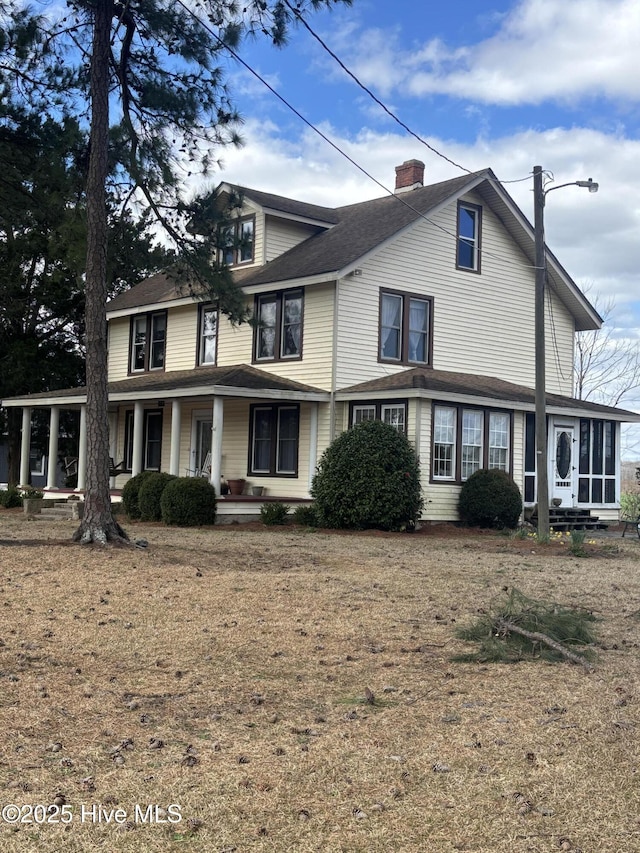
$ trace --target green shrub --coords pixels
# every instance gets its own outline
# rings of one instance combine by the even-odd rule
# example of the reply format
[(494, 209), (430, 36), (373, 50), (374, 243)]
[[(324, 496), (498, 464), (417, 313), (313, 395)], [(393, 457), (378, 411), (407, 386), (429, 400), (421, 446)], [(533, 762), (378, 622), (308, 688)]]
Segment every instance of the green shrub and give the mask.
[(18, 489), (14, 486), (10, 486), (7, 490), (0, 491), (0, 506), (8, 509), (22, 506), (22, 498)]
[(293, 513), (293, 520), (296, 524), (307, 527), (318, 527), (318, 521), (315, 505), (311, 504), (309, 505), (300, 505), (296, 507)]
[(282, 502), (270, 502), (262, 505), (260, 509), (260, 516), (263, 524), (270, 526), (275, 525), (282, 525), (286, 523), (290, 507)]
[(168, 525), (179, 526), (196, 526), (213, 524), (216, 516), (216, 493), (214, 487), (205, 478), (197, 477), (183, 477), (173, 479), (166, 484), (160, 500), (162, 520)]
[(42, 490), (32, 486), (27, 486), (21, 489), (21, 495), (23, 499), (41, 499), (45, 496)]
[(479, 469), (463, 484), (459, 498), (459, 516), (466, 525), (496, 528), (516, 528), (523, 508), (522, 498), (518, 486), (506, 472), (496, 469)]
[(323, 454), (310, 492), (314, 498), (318, 525), (330, 528), (400, 530), (409, 527), (419, 516), (422, 506), (418, 460), (406, 437), (391, 426), (379, 421), (366, 421), (339, 435)]
[(149, 476), (144, 478), (138, 491), (138, 505), (141, 521), (160, 521), (162, 517), (161, 508), (161, 497), (166, 485), (176, 476), (163, 472), (152, 472)]
[(634, 521), (640, 517), (640, 494), (632, 493), (623, 493), (620, 498), (620, 512), (622, 520), (629, 520)]
[(129, 479), (125, 484), (122, 490), (122, 504), (125, 512), (129, 519), (135, 520), (140, 518), (139, 497), (139, 491), (144, 481), (155, 473), (151, 471), (143, 471)]

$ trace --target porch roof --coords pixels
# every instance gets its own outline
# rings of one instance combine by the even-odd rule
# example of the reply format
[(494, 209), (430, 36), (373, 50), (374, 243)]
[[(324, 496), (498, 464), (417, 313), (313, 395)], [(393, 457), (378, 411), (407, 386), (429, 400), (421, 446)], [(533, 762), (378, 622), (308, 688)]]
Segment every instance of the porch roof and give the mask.
[[(535, 411), (535, 390), (526, 386), (508, 382), (490, 376), (437, 370), (426, 368), (414, 368), (341, 389), (336, 395), (336, 399), (346, 401), (366, 398), (395, 397), (421, 397), (466, 403), (489, 404), (529, 411)], [(551, 414), (598, 417), (627, 422), (640, 422), (640, 413), (555, 394), (546, 393), (547, 411)]]
[[(189, 370), (147, 373), (108, 383), (109, 402), (122, 402), (156, 398), (161, 395), (184, 398), (207, 396), (223, 396), (314, 401), (322, 402), (330, 399), (329, 393), (320, 389), (264, 371), (249, 365), (234, 365), (226, 367), (203, 366)], [(8, 398), (1, 401), (2, 405), (8, 407), (65, 405), (72, 406), (82, 404), (86, 402), (86, 387), (77, 387)]]

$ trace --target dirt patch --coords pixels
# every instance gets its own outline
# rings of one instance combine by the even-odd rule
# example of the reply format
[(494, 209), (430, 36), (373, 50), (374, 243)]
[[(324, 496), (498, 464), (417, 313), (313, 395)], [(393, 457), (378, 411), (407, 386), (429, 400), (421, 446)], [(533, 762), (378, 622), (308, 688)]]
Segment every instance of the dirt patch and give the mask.
[[(467, 850), (482, 853), (567, 850), (631, 851), (640, 849), (638, 811), (640, 640), (640, 542), (621, 539), (614, 559), (597, 553), (583, 560), (556, 546), (529, 548), (493, 533), (451, 535), (453, 525), (417, 534), (339, 534), (293, 528), (268, 529), (260, 525), (225, 526), (185, 531), (140, 524), (127, 526), (130, 536), (149, 540), (146, 550), (69, 546), (75, 522), (25, 521), (24, 516), (0, 511), (0, 564), (0, 769), (5, 803), (70, 806), (71, 823), (0, 823), (1, 851), (178, 851), (343, 851), (369, 853)], [(453, 663), (451, 657), (465, 648), (454, 630), (514, 586), (531, 596), (589, 608), (597, 615), (600, 641), (593, 675), (571, 664), (478, 665)], [(153, 821), (140, 821), (148, 805), (159, 806)], [(119, 808), (126, 816), (120, 825), (113, 815)]]

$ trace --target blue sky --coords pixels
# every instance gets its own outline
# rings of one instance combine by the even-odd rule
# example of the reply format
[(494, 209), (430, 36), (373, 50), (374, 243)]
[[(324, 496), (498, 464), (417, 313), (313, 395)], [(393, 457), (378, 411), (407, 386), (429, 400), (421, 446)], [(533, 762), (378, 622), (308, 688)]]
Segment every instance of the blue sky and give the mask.
[[(600, 300), (616, 300), (612, 326), (616, 335), (637, 339), (640, 326), (640, 85), (638, 81), (640, 34), (640, 4), (635, 0), (453, 0), (447, 3), (421, 3), (413, 0), (354, 0), (352, 6), (308, 16), (308, 23), (361, 81), (414, 131), (447, 156), (472, 171), (489, 165), (505, 182), (526, 178), (537, 163), (554, 174), (557, 184), (592, 177), (601, 184), (597, 196), (572, 186), (549, 197), (546, 212), (547, 241), (576, 280)], [(240, 52), (244, 60), (352, 158), (384, 185), (393, 188), (395, 166), (414, 156), (426, 162), (426, 183), (460, 175), (461, 171), (427, 149), (389, 118), (343, 71), (303, 27), (295, 29), (286, 48), (278, 51), (259, 39), (245, 43)], [(227, 70), (232, 93), (244, 119), (244, 148), (221, 151), (223, 168), (212, 181), (227, 180), (331, 206), (382, 195), (382, 191), (315, 134), (244, 69), (231, 61)], [(507, 186), (524, 212), (532, 219), (531, 180)]]

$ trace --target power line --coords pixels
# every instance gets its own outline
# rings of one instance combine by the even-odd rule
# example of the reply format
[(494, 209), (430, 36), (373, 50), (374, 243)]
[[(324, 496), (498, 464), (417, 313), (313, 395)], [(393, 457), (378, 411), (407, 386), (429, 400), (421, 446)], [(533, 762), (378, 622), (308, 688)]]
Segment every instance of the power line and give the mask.
[[(198, 21), (203, 28), (241, 65), (270, 91), (274, 96), (306, 125), (317, 134), (338, 153), (386, 193), (404, 205), (419, 217), (437, 229), (457, 240), (459, 236), (431, 219), (408, 202), (401, 194), (397, 194), (372, 175), (309, 120), (254, 69), (203, 20), (181, 0), (177, 2), (187, 12)], [(533, 265), (521, 264), (479, 248), (480, 256), (485, 256), (520, 268), (535, 269)], [(450, 161), (454, 165), (473, 176), (474, 173)], [(486, 179), (493, 182), (491, 178)]]

